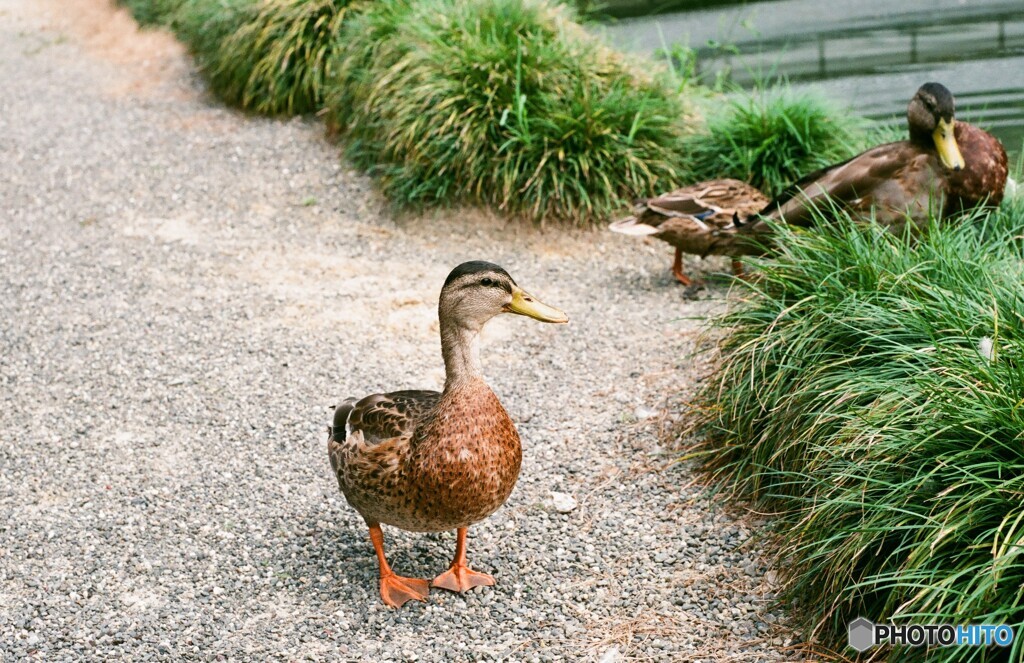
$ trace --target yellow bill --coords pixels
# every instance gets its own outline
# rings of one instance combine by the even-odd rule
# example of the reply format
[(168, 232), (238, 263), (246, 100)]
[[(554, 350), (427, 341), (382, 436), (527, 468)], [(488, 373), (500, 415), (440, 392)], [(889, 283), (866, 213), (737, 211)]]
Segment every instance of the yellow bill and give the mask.
[(940, 159), (945, 166), (957, 172), (965, 167), (965, 163), (954, 135), (954, 122), (952, 119), (948, 120), (940, 119), (933, 133), (933, 137)]
[(513, 285), (512, 301), (504, 307), (504, 311), (527, 316), (540, 321), (552, 323), (568, 323), (568, 318), (565, 313), (541, 302), (517, 286)]

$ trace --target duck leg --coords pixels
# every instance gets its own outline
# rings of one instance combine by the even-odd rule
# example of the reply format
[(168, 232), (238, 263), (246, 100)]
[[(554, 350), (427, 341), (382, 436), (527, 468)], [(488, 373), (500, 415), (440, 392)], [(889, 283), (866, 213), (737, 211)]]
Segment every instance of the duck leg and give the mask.
[(383, 533), (378, 523), (369, 524), (370, 536), (378, 559), (380, 572), (380, 591), (383, 602), (392, 607), (398, 608), (410, 600), (416, 600), (425, 601), (429, 592), (429, 582), (423, 579), (409, 578), (399, 576), (393, 572), (385, 557), (383, 546)]
[(675, 252), (674, 261), (672, 271), (678, 281), (685, 286), (693, 285), (691, 279), (682, 272), (682, 250), (676, 247)]
[(495, 584), (494, 578), (487, 574), (476, 572), (468, 568), (466, 561), (466, 537), (468, 529), (464, 527), (457, 530), (457, 541), (455, 555), (448, 571), (441, 574), (432, 581), (431, 586), (446, 589), (460, 593), (477, 586), (490, 586)]

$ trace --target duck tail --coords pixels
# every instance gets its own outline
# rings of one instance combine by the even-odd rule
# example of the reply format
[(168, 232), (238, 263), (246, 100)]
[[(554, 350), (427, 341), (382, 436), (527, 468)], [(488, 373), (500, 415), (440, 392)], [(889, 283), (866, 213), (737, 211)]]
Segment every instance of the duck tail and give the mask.
[(348, 419), (357, 402), (357, 398), (348, 398), (341, 404), (336, 407), (333, 419), (333, 425), (328, 426), (328, 431), (329, 437), (335, 441), (340, 442), (345, 440), (348, 432), (347, 427)]
[(646, 236), (658, 233), (658, 228), (641, 222), (636, 216), (628, 216), (612, 223), (608, 226), (611, 231), (622, 234), (637, 236)]

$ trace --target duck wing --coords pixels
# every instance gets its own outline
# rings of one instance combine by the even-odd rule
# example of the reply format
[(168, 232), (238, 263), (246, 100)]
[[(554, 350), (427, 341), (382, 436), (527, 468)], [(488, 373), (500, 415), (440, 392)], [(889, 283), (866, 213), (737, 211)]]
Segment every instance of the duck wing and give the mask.
[(701, 220), (716, 213), (718, 210), (697, 198), (685, 188), (656, 197), (637, 200), (634, 205), (633, 214), (611, 223), (608, 229), (618, 233), (632, 235), (655, 235), (661, 231), (664, 224), (674, 219)]
[(761, 216), (784, 220), (787, 224), (806, 227), (812, 224), (816, 206), (828, 199), (856, 216), (867, 216), (874, 210), (879, 221), (885, 223), (891, 219), (894, 223), (909, 214), (915, 215), (920, 210), (927, 210), (929, 196), (942, 188), (942, 183), (936, 179), (939, 172), (938, 156), (905, 140), (878, 146), (842, 162), (813, 172), (800, 179), (772, 201), (760, 212)]
[(731, 179), (720, 179), (690, 185), (656, 197), (638, 200), (635, 204), (633, 214), (611, 224), (610, 229), (624, 234), (647, 235), (674, 230), (681, 226), (685, 232), (706, 231), (731, 225), (735, 213), (745, 217), (761, 209), (768, 199), (758, 190), (746, 183)]
[(360, 431), (365, 444), (373, 445), (392, 438), (410, 436), (422, 419), (434, 408), (441, 396), (440, 392), (424, 390), (405, 390), (379, 394), (372, 394), (358, 401), (350, 398), (336, 409), (332, 434), (335, 441), (344, 441), (351, 432)]

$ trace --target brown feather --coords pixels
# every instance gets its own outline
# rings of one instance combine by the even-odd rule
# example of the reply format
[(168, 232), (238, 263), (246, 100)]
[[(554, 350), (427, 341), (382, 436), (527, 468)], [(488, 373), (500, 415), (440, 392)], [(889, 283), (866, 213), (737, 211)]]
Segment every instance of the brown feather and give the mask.
[(957, 122), (955, 128), (955, 136), (967, 165), (961, 172), (949, 174), (947, 188), (949, 196), (948, 214), (954, 214), (969, 210), (980, 205), (998, 206), (1002, 201), (1008, 176), (1008, 159), (1006, 151), (1000, 141), (987, 132), (967, 123)]
[(630, 226), (647, 226), (655, 230), (652, 235), (688, 253), (696, 255), (743, 255), (746, 251), (734, 242), (722, 241), (719, 230), (732, 227), (735, 217), (745, 218), (761, 210), (768, 201), (767, 197), (755, 188), (739, 180), (723, 179), (694, 184), (657, 197), (637, 201), (633, 215), (611, 224), (611, 230), (627, 233)]
[[(350, 435), (343, 439), (335, 433), (328, 442), (329, 454), (340, 488), (351, 505), (369, 522), (387, 523), (412, 531), (439, 531), (465, 527), (486, 518), (505, 502), (517, 480), (521, 463), (521, 445), (515, 427), (491, 389), (480, 379), (463, 382), (443, 394), (425, 391), (378, 394), (362, 399), (349, 416)], [(403, 403), (407, 413), (400, 413), (398, 403)]]
[[(784, 221), (790, 225), (807, 227), (813, 223), (815, 209), (827, 200), (855, 216), (866, 217), (874, 213), (877, 220), (886, 226), (902, 226), (908, 214), (915, 219), (926, 218), (933, 194), (942, 194), (941, 181), (943, 167), (933, 149), (930, 153), (907, 140), (875, 147), (841, 164), (816, 172), (797, 183), (793, 189), (769, 204), (760, 214), (765, 217)], [(763, 223), (754, 223), (745, 231), (756, 233), (768, 229)]]
[(406, 390), (368, 396), (357, 402), (346, 419), (348, 427), (362, 432), (365, 442), (371, 444), (397, 436), (410, 433), (429, 410), (435, 406), (441, 394), (435, 391)]

